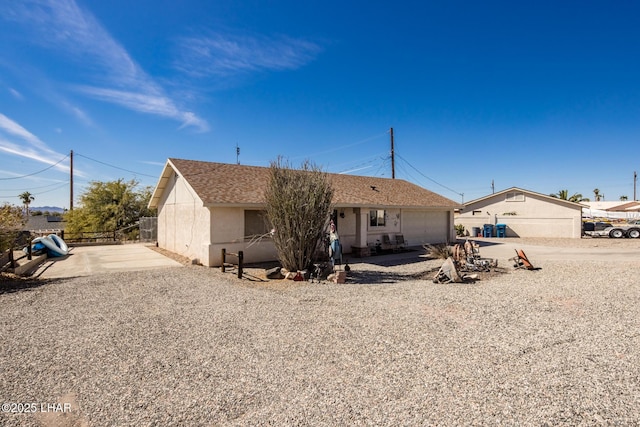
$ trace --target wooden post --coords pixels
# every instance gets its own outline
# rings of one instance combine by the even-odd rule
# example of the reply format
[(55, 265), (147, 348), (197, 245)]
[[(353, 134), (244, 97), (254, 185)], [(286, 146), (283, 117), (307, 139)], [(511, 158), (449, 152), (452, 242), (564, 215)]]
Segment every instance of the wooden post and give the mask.
[(241, 279), (243, 274), (243, 251), (239, 251), (238, 254), (238, 278)]
[(28, 245), (28, 250), (27, 254), (28, 254), (27, 258), (28, 260), (32, 260), (32, 246), (30, 241)]
[(394, 136), (393, 129), (391, 126), (390, 131), (391, 151), (391, 163), (392, 175), (392, 179), (395, 179), (395, 159), (394, 140)]
[(9, 258), (10, 264), (12, 269), (15, 269), (16, 265), (14, 258), (13, 249), (13, 247), (12, 246), (9, 250)]
[(227, 249), (223, 248), (221, 250), (221, 272), (225, 273), (225, 264), (226, 250)]
[(72, 211), (73, 209), (73, 198), (74, 200), (73, 187), (74, 183), (73, 182), (73, 174), (74, 176), (73, 167), (73, 150), (71, 150), (70, 153), (70, 197), (69, 210)]

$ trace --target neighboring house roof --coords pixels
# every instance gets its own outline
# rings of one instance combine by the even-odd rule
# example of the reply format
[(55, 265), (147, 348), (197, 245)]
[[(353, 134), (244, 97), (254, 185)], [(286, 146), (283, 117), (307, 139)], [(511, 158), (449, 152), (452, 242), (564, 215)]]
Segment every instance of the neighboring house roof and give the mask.
[(601, 201), (597, 202), (584, 202), (590, 209), (595, 210), (611, 211), (616, 212), (636, 211), (640, 210), (640, 202), (636, 201)]
[(23, 229), (29, 231), (59, 230), (64, 230), (66, 222), (65, 224), (62, 217), (58, 216), (34, 215), (36, 216), (29, 216), (26, 224)]
[[(158, 207), (161, 196), (173, 174), (181, 175), (206, 206), (231, 206), (264, 205), (264, 193), (269, 181), (270, 168), (169, 158), (167, 162), (150, 200), (149, 207)], [(339, 207), (393, 207), (416, 208), (436, 208), (453, 209), (462, 206), (449, 199), (404, 180), (339, 174), (327, 174), (334, 190), (334, 206)]]
[(583, 204), (569, 201), (547, 195), (516, 187), (512, 187), (507, 189), (464, 203), (465, 207), (479, 203), (490, 199), (496, 196), (512, 192), (520, 192), (541, 198), (558, 203), (562, 203), (577, 208), (584, 208), (589, 207)]

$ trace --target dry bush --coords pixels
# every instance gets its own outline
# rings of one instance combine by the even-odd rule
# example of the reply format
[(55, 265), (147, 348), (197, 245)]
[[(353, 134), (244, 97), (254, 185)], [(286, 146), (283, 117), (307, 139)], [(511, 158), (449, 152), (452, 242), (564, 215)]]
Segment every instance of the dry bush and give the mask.
[(0, 252), (7, 250), (17, 244), (22, 234), (21, 229), (26, 222), (26, 218), (22, 213), (22, 209), (16, 206), (11, 205), (5, 202), (0, 208)]
[(453, 256), (453, 252), (451, 247), (444, 243), (439, 244), (433, 244), (435, 245), (427, 244), (423, 245), (423, 247), (426, 251), (426, 255), (431, 258), (438, 259), (446, 259), (451, 256)]
[(311, 266), (314, 253), (327, 227), (330, 215), (333, 190), (326, 174), (317, 167), (308, 161), (304, 162), (299, 169), (294, 169), (280, 158), (271, 163), (269, 184), (265, 193), (266, 211), (267, 219), (271, 228), (276, 229), (273, 238), (279, 260), (283, 267), (291, 271), (302, 270)]

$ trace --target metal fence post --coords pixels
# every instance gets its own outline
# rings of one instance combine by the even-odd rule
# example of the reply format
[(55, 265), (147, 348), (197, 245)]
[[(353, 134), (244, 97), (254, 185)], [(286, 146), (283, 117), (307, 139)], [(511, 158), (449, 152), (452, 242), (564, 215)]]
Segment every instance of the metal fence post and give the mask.
[(221, 272), (225, 273), (225, 264), (226, 250), (227, 249), (223, 248), (221, 250)]
[(243, 273), (243, 251), (239, 251), (238, 254), (238, 278), (240, 278), (241, 280)]

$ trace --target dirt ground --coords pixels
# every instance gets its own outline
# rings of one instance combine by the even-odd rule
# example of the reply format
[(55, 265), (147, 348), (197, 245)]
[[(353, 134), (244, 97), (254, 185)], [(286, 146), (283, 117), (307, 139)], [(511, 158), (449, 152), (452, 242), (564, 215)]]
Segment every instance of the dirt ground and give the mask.
[[(572, 248), (636, 248), (640, 249), (640, 239), (634, 239), (626, 238), (616, 239), (605, 237), (584, 237), (580, 239), (568, 238), (507, 238), (503, 239), (497, 238), (480, 238), (472, 239), (478, 241), (499, 242), (503, 240), (510, 243), (517, 243), (523, 245)], [(458, 240), (465, 240), (463, 238)]]
[[(439, 270), (442, 260), (432, 259), (426, 263), (421, 262), (430, 259), (425, 257), (423, 248), (419, 247), (407, 253), (390, 254), (365, 258), (350, 258), (349, 254), (345, 254), (355, 268), (349, 275), (349, 280), (363, 282), (375, 279), (375, 276), (383, 276), (396, 281), (421, 279), (426, 280), (432, 280)], [(486, 243), (514, 243), (518, 245), (554, 248), (571, 248), (636, 249), (640, 250), (640, 239), (620, 239), (589, 237), (584, 237), (580, 239), (564, 238), (477, 238), (473, 240), (481, 244)], [(246, 265), (244, 269), (243, 279), (238, 281), (241, 286), (267, 288), (276, 291), (292, 290), (302, 285), (306, 282), (295, 282), (291, 280), (271, 280), (266, 278), (266, 269), (277, 266), (277, 262)], [(487, 271), (477, 271), (461, 272), (465, 274), (475, 274), (478, 278), (474, 281), (485, 281), (508, 273), (513, 270), (512, 263), (502, 260), (500, 265)], [(191, 259), (158, 247), (150, 248), (186, 266), (192, 266)], [(225, 277), (236, 278), (237, 272), (236, 267), (226, 268)], [(461, 244), (466, 239), (462, 238), (457, 240)], [(406, 268), (401, 267), (404, 263)]]

